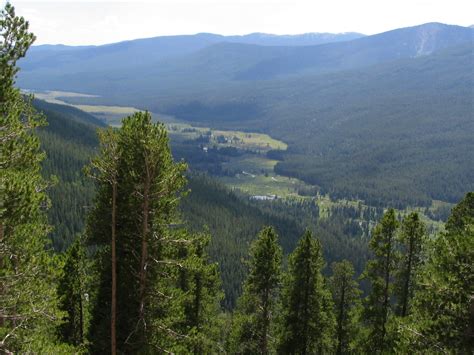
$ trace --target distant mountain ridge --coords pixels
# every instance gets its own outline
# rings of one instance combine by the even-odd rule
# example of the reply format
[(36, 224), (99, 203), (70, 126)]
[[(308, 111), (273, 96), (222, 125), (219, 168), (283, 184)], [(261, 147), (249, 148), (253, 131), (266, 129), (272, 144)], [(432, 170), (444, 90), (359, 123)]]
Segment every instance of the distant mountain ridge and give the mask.
[[(319, 73), (363, 67), (388, 61), (425, 55), (450, 46), (473, 41), (474, 29), (435, 23), (400, 29), (350, 40), (307, 46), (268, 46), (246, 43), (251, 42), (281, 40), (288, 37), (254, 34), (243, 36), (226, 37), (210, 34), (200, 34), (193, 36), (178, 36), (143, 39), (96, 47), (34, 47), (28, 57), (20, 62), (21, 68), (18, 83), (22, 88), (45, 90), (50, 89), (90, 93), (106, 96), (128, 97), (130, 92), (144, 94), (155, 95), (161, 90), (169, 90), (193, 87), (195, 81), (201, 85), (232, 80), (266, 80), (277, 77), (309, 72)], [(298, 41), (307, 35), (289, 36), (287, 40)]]
[(280, 75), (290, 74), (309, 69), (320, 72), (336, 70), (344, 70), (376, 64), (387, 61), (421, 56), (430, 54), (438, 50), (474, 40), (474, 29), (437, 23), (428, 23), (422, 25), (394, 30), (342, 43), (330, 43), (317, 46), (301, 47), (292, 49), (292, 53), (260, 62), (253, 67), (239, 73), (235, 78), (240, 79), (268, 79)]
[[(141, 65), (145, 63), (185, 55), (204, 48), (210, 45), (223, 42), (253, 44), (267, 46), (291, 46), (314, 45), (331, 42), (339, 42), (363, 37), (363, 34), (355, 33), (343, 33), (339, 34), (323, 33), (310, 33), (298, 35), (275, 35), (259, 33), (254, 33), (246, 35), (226, 36), (209, 33), (199, 33), (194, 35), (163, 36), (125, 41), (97, 46), (38, 45), (32, 47), (27, 58), (21, 62), (21, 67), (25, 70), (30, 70), (34, 68), (42, 68), (68, 64), (76, 58), (85, 59), (88, 63), (83, 69), (91, 69), (95, 66), (102, 66), (108, 68), (123, 67), (124, 61), (131, 65)], [(70, 55), (74, 51), (74, 58)]]

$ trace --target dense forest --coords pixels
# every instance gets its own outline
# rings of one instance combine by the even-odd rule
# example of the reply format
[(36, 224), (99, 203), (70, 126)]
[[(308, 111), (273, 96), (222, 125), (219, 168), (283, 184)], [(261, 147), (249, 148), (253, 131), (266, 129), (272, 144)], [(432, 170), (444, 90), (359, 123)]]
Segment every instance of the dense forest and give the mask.
[[(367, 238), (362, 235), (362, 228), (352, 220), (361, 213), (357, 209), (348, 207), (333, 210), (329, 218), (323, 220), (319, 218), (318, 206), (311, 202), (276, 200), (269, 203), (253, 201), (237, 191), (231, 191), (223, 185), (204, 174), (196, 172), (202, 165), (191, 159), (190, 165), (191, 171), (187, 171), (186, 196), (182, 197), (179, 207), (181, 223), (185, 223), (190, 229), (197, 232), (207, 228), (213, 237), (210, 242), (209, 253), (211, 260), (218, 262), (225, 293), (223, 304), (226, 309), (232, 308), (241, 292), (241, 284), (245, 275), (245, 267), (241, 261), (247, 257), (249, 245), (260, 229), (267, 225), (274, 225), (280, 236), (280, 241), (286, 255), (293, 250), (299, 237), (306, 228), (310, 228), (319, 235), (324, 244), (323, 251), (329, 263), (346, 258), (352, 261), (360, 274), (368, 254)], [(98, 149), (97, 129), (104, 127), (102, 123), (90, 115), (71, 107), (35, 100), (32, 105), (43, 114), (47, 124), (38, 131), (42, 148), (47, 155), (42, 164), (42, 173), (45, 178), (55, 182), (48, 189), (48, 194), (51, 201), (51, 207), (48, 211), (49, 223), (54, 227), (49, 234), (54, 250), (63, 253), (84, 230), (87, 212), (92, 207), (95, 188), (94, 181), (83, 176), (83, 168)], [(367, 222), (379, 219), (383, 212), (381, 208), (366, 215)], [(174, 154), (192, 157), (192, 154), (183, 154), (182, 144), (170, 144)]]
[(17, 16), (9, 3), (1, 12), (0, 95), (0, 351), (6, 353), (42, 353), (51, 354), (92, 353), (261, 354), (436, 353), (471, 353), (474, 345), (474, 192), (467, 193), (451, 211), (444, 230), (432, 236), (417, 212), (401, 216), (392, 208), (368, 210), (368, 221), (377, 220), (375, 227), (359, 225), (352, 219), (363, 212), (355, 208), (336, 208), (329, 217), (321, 220), (317, 206), (307, 202), (272, 201), (254, 202), (201, 174), (189, 170), (184, 160), (174, 159), (167, 131), (162, 123), (153, 122), (149, 112), (138, 112), (123, 119), (120, 128), (108, 127), (93, 117), (74, 108), (35, 101), (15, 87), (18, 60), (24, 56), (35, 39), (25, 19)]
[(474, 84), (473, 57), (473, 28), (431, 23), (345, 41), (320, 45), (292, 46), (256, 45), (226, 37), (219, 44), (211, 40), (205, 44), (205, 36), (147, 39), (90, 48), (39, 48), (21, 63), (20, 81), (25, 89), (56, 89), (99, 95), (95, 97), (66, 98), (67, 102), (131, 106), (171, 115), (194, 125), (266, 133), (289, 144), (288, 150), (282, 153), (275, 172), (300, 178), (336, 198), (364, 199), (369, 205), (384, 207), (428, 206), (433, 199), (456, 203), (469, 191), (474, 190), (472, 165), (474, 165), (472, 88)]

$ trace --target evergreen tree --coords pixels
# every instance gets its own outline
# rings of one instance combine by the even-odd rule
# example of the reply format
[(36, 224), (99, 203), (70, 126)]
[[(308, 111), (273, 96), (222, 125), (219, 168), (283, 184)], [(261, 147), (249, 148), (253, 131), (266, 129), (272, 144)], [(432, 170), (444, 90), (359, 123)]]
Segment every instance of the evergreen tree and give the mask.
[(426, 263), (421, 272), (419, 286), (415, 293), (412, 313), (407, 321), (401, 324), (402, 339), (400, 346), (400, 352), (409, 349), (413, 352), (422, 353), (451, 353), (470, 354), (474, 348), (474, 303), (473, 299), (474, 291), (474, 192), (469, 192), (465, 197), (453, 210), (446, 224), (446, 232), (440, 234), (431, 244)]
[(0, 14), (0, 256), (0, 353), (35, 353), (39, 352), (52, 353), (60, 351), (55, 331), (61, 320), (56, 293), (56, 283), (60, 268), (59, 260), (49, 252), (47, 234), (50, 229), (47, 223), (45, 211), (49, 204), (45, 191), (47, 184), (41, 176), (41, 165), (44, 155), (40, 150), (39, 141), (35, 133), (35, 128), (43, 124), (43, 118), (36, 114), (31, 104), (31, 98), (23, 97), (14, 84), (17, 71), (16, 62), (23, 56), (36, 37), (28, 31), (28, 23), (24, 18), (16, 16), (13, 7), (8, 2)]
[[(168, 227), (178, 221), (176, 209), (179, 199), (179, 191), (184, 185), (184, 164), (173, 162), (165, 129), (162, 124), (152, 124), (150, 113), (137, 113), (124, 119), (121, 127), (111, 139), (116, 141), (118, 155), (116, 163), (116, 195), (107, 175), (108, 171), (98, 170), (98, 193), (95, 207), (91, 214), (88, 224), (89, 243), (98, 247), (97, 264), (101, 274), (90, 330), (93, 352), (107, 352), (111, 345), (105, 343), (111, 336), (111, 300), (113, 281), (111, 239), (115, 235), (116, 243), (116, 326), (117, 352), (152, 351), (164, 351), (176, 342), (183, 341), (184, 335), (176, 333), (171, 327), (182, 314), (183, 293), (177, 286), (180, 263), (176, 261), (178, 246), (186, 242), (186, 235), (174, 232)], [(98, 161), (107, 159), (104, 154)], [(114, 208), (114, 194), (116, 198)]]
[(232, 352), (243, 354), (266, 354), (270, 353), (269, 339), (273, 338), (271, 331), (272, 321), (274, 317), (274, 311), (275, 299), (280, 279), (282, 252), (281, 248), (278, 243), (278, 237), (275, 231), (272, 227), (265, 227), (258, 235), (250, 248), (249, 273), (245, 282), (243, 293), (239, 301), (238, 308), (234, 317), (234, 327), (231, 341)]
[(333, 338), (335, 323), (332, 299), (321, 273), (324, 263), (320, 244), (308, 230), (300, 240), (296, 248), (289, 258), (289, 269), (284, 282), (284, 287), (282, 291), (282, 313), (280, 342), (278, 348), (278, 353), (285, 354), (320, 354), (333, 352)]
[(360, 300), (360, 296), (361, 292), (358, 287), (358, 283), (354, 279), (354, 269), (352, 265), (349, 261), (346, 260), (332, 264), (332, 276), (330, 279), (330, 286), (333, 296), (335, 306), (336, 326), (336, 335), (337, 341), (336, 354), (347, 354), (354, 350), (354, 342), (357, 336), (357, 330), (359, 326)]
[(115, 355), (117, 352), (116, 321), (117, 317), (117, 259), (116, 244), (117, 235), (116, 231), (117, 227), (117, 200), (118, 178), (119, 149), (117, 132), (110, 128), (102, 130), (98, 132), (101, 150), (99, 156), (92, 160), (90, 165), (85, 167), (85, 173), (89, 176), (97, 180), (105, 191), (110, 190), (111, 197), (110, 216), (110, 251), (111, 271), (110, 275), (111, 281), (111, 301), (110, 330), (111, 354)]
[(78, 237), (66, 253), (62, 277), (59, 283), (58, 293), (60, 297), (60, 309), (66, 313), (65, 320), (59, 327), (59, 333), (64, 342), (78, 346), (85, 344), (85, 333), (88, 317), (88, 298), (87, 294), (88, 290), (88, 262), (83, 244), (82, 238)]
[(425, 241), (426, 229), (417, 212), (413, 212), (402, 220), (401, 231), (398, 236), (398, 241), (402, 248), (402, 255), (397, 272), (396, 279), (397, 313), (403, 317), (407, 316), (410, 312), (412, 299), (416, 288), (416, 277), (422, 262), (422, 254)]
[[(222, 348), (220, 341), (220, 302), (223, 295), (220, 288), (221, 284), (217, 264), (209, 262), (206, 250), (211, 236), (204, 234), (187, 235), (184, 239), (192, 242), (181, 246), (179, 253), (183, 263), (182, 267), (179, 269), (178, 286), (185, 294), (183, 305), (183, 317), (179, 320), (176, 328), (182, 334), (186, 334), (186, 341), (181, 349), (185, 352), (198, 354), (211, 353), (218, 353)], [(184, 230), (183, 233), (190, 234)]]
[(389, 209), (384, 215), (379, 223), (374, 230), (369, 245), (374, 255), (374, 259), (368, 261), (365, 272), (364, 278), (368, 279), (371, 285), (371, 289), (366, 301), (364, 312), (364, 317), (367, 327), (368, 334), (365, 342), (366, 352), (382, 352), (386, 350), (388, 342), (386, 338), (387, 334), (387, 323), (391, 308), (391, 300), (393, 284), (393, 276), (396, 264), (395, 236), (398, 225), (394, 209)]

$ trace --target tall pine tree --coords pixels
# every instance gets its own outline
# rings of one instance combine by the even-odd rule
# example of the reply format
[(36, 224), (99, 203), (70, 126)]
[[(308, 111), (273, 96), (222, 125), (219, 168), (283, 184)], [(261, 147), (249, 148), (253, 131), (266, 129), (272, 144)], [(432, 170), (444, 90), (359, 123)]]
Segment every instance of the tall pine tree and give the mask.
[(183, 229), (185, 235), (182, 239), (190, 242), (181, 245), (178, 249), (178, 255), (175, 259), (182, 259), (182, 264), (179, 270), (177, 282), (178, 287), (184, 292), (182, 317), (178, 319), (175, 328), (180, 333), (186, 336), (182, 345), (173, 349), (176, 353), (192, 353), (197, 354), (218, 353), (222, 351), (223, 346), (220, 342), (221, 325), (220, 312), (220, 302), (222, 298), (221, 283), (217, 263), (210, 263), (206, 250), (211, 237), (207, 234), (199, 233), (193, 235)]
[(278, 354), (319, 354), (332, 352), (334, 343), (333, 339), (335, 323), (332, 298), (328, 290), (321, 272), (324, 262), (320, 243), (312, 235), (308, 230), (300, 240), (296, 248), (289, 258), (289, 269), (284, 281), (284, 287), (282, 291), (282, 314)]
[(403, 317), (407, 316), (410, 312), (412, 299), (417, 285), (417, 275), (423, 260), (422, 254), (426, 236), (426, 229), (417, 212), (413, 212), (402, 220), (401, 231), (397, 238), (401, 247), (401, 256), (398, 268), (396, 272), (396, 284), (395, 291), (397, 298), (397, 314)]
[(407, 321), (401, 324), (402, 339), (400, 346), (400, 352), (408, 349), (413, 352), (430, 354), (435, 353), (449, 353), (470, 354), (474, 348), (474, 192), (469, 192), (465, 197), (453, 210), (446, 224), (446, 231), (438, 236), (429, 244), (428, 257), (426, 263), (420, 273), (419, 286), (415, 292), (413, 303), (412, 313)]
[(357, 335), (357, 331), (360, 326), (359, 322), (360, 310), (360, 292), (357, 281), (354, 280), (354, 269), (352, 264), (348, 260), (343, 261), (332, 264), (332, 276), (330, 279), (330, 286), (333, 296), (335, 306), (336, 326), (336, 337), (337, 341), (336, 350), (336, 354), (346, 354), (354, 351), (355, 341)]
[(101, 150), (99, 155), (92, 160), (89, 166), (84, 167), (85, 173), (99, 182), (100, 188), (104, 190), (104, 194), (111, 193), (110, 202), (110, 274), (111, 284), (110, 307), (110, 332), (111, 354), (114, 355), (117, 353), (117, 338), (116, 331), (117, 309), (117, 236), (117, 208), (118, 178), (119, 150), (117, 133), (112, 127), (98, 132)]
[(61, 321), (62, 315), (58, 308), (58, 300), (56, 294), (56, 282), (59, 275), (60, 266), (57, 259), (48, 250), (49, 241), (47, 235), (49, 229), (45, 213), (49, 203), (45, 191), (47, 184), (41, 176), (41, 165), (44, 155), (40, 150), (40, 145), (34, 129), (44, 124), (43, 118), (36, 114), (31, 104), (31, 98), (24, 97), (14, 85), (17, 71), (16, 63), (26, 52), (35, 39), (34, 35), (28, 32), (28, 23), (24, 18), (16, 16), (13, 6), (8, 3), (0, 13), (0, 281), (0, 352), (7, 353), (51, 353), (67, 350), (58, 348), (55, 329)]
[(272, 227), (265, 227), (258, 235), (256, 239), (252, 244), (250, 248), (249, 273), (245, 282), (243, 293), (239, 301), (238, 308), (234, 316), (234, 322), (231, 347), (233, 353), (248, 354), (269, 354), (272, 347), (269, 344), (270, 339), (275, 338), (272, 334), (272, 328), (274, 317), (275, 300), (280, 280), (282, 252), (281, 248), (278, 243), (278, 237), (275, 231)]
[(389, 209), (384, 215), (378, 225), (374, 228), (369, 245), (373, 253), (374, 258), (368, 261), (364, 276), (370, 283), (371, 289), (369, 294), (365, 301), (364, 317), (367, 327), (367, 338), (365, 341), (366, 352), (382, 352), (387, 350), (387, 326), (388, 318), (391, 312), (392, 305), (391, 301), (393, 292), (393, 276), (396, 265), (396, 251), (395, 244), (396, 232), (399, 224), (393, 209)]
[[(152, 123), (150, 113), (138, 113), (123, 120), (122, 127), (110, 137), (116, 142), (117, 161), (116, 166), (116, 196), (107, 172), (92, 166), (97, 173), (99, 188), (95, 207), (90, 216), (88, 227), (89, 243), (98, 247), (97, 264), (101, 273), (90, 331), (93, 352), (109, 351), (112, 344), (107, 343), (111, 336), (111, 315), (113, 264), (111, 239), (115, 235), (116, 242), (116, 326), (117, 352), (154, 351), (181, 351), (190, 338), (187, 330), (199, 331), (202, 318), (191, 327), (182, 327), (182, 320), (192, 316), (193, 309), (188, 305), (191, 294), (199, 289), (200, 278), (211, 278), (212, 273), (196, 266), (205, 259), (198, 247), (191, 247), (194, 237), (172, 227), (180, 221), (176, 208), (178, 204), (181, 190), (185, 183), (184, 174), (185, 164), (174, 163), (169, 149), (167, 133), (163, 125)], [(187, 285), (179, 283), (184, 271), (202, 275)], [(200, 303), (204, 294), (202, 288), (196, 294), (195, 301)], [(115, 225), (112, 221), (115, 194)], [(203, 308), (197, 305), (193, 312), (198, 312)], [(95, 161), (108, 160), (103, 157)], [(195, 265), (190, 267), (192, 259)], [(200, 253), (204, 259), (199, 259)]]
[(66, 252), (63, 273), (58, 286), (58, 292), (60, 299), (60, 309), (66, 313), (64, 321), (59, 328), (59, 333), (61, 338), (64, 342), (78, 346), (82, 346), (86, 343), (85, 331), (87, 326), (89, 309), (88, 305), (89, 279), (88, 274), (90, 271), (88, 267), (88, 261), (82, 238), (78, 237)]

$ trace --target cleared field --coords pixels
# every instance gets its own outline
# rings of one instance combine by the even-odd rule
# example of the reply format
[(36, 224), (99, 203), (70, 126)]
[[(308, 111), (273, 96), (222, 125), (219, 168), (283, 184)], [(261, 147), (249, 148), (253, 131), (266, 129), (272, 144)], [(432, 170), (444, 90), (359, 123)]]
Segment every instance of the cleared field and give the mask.
[(56, 91), (52, 90), (54, 91), (36, 92), (34, 93), (35, 97), (39, 99), (47, 101), (53, 103), (64, 104), (68, 104), (63, 102), (60, 98), (76, 97), (90, 98), (94, 97), (98, 97), (99, 96), (86, 94), (72, 92), (60, 91)]
[(110, 106), (88, 105), (74, 105), (79, 109), (85, 111), (89, 113), (99, 113), (103, 114), (107, 113), (114, 114), (127, 115), (132, 114), (139, 111), (138, 109), (131, 107)]
[(79, 105), (71, 104), (64, 100), (68, 98), (77, 97), (87, 98), (98, 97), (95, 95), (91, 95), (71, 92), (55, 91), (47, 91), (45, 92), (35, 92), (34, 95), (37, 98), (51, 103), (71, 106), (92, 114), (96, 116), (111, 125), (116, 126), (120, 125), (120, 122), (123, 117), (139, 111), (139, 109), (133, 107), (119, 106), (91, 105)]
[(221, 177), (218, 179), (233, 189), (237, 189), (250, 195), (257, 196), (269, 196), (274, 195), (279, 198), (293, 198), (302, 199), (303, 197), (299, 196), (297, 192), (297, 188), (301, 183), (298, 179), (289, 178), (272, 174), (264, 175), (257, 175), (244, 171), (242, 173), (238, 174), (234, 177)]
[[(286, 150), (287, 146), (285, 143), (272, 138), (266, 134), (237, 131), (211, 130), (205, 127), (194, 127), (188, 124), (176, 122), (172, 117), (152, 113), (154, 119), (165, 122), (171, 134), (182, 139), (195, 139), (202, 135), (210, 132), (210, 143), (223, 147), (234, 147), (262, 153), (272, 149)], [(140, 111), (139, 108), (123, 106), (89, 105), (81, 104), (71, 104), (63, 99), (75, 97), (91, 98), (98, 96), (79, 93), (60, 91), (46, 91), (44, 92), (34, 92), (36, 98), (52, 103), (72, 106), (96, 116), (113, 126), (119, 126), (120, 122), (123, 117), (134, 113)]]
[(271, 174), (276, 177), (276, 175), (273, 175), (273, 171), (274, 167), (277, 162), (276, 160), (269, 159), (264, 156), (258, 155), (248, 155), (243, 155), (245, 156), (235, 158), (228, 162), (223, 164), (224, 167), (231, 166), (235, 169), (248, 172), (254, 174), (264, 174), (266, 173)]
[(167, 126), (172, 136), (177, 136), (183, 139), (195, 139), (201, 136), (208, 136), (210, 145), (216, 144), (221, 147), (233, 147), (260, 153), (264, 153), (270, 150), (287, 150), (287, 144), (281, 141), (275, 139), (266, 134), (249, 132), (236, 131), (216, 130), (205, 127), (196, 127), (183, 123), (168, 123)]

